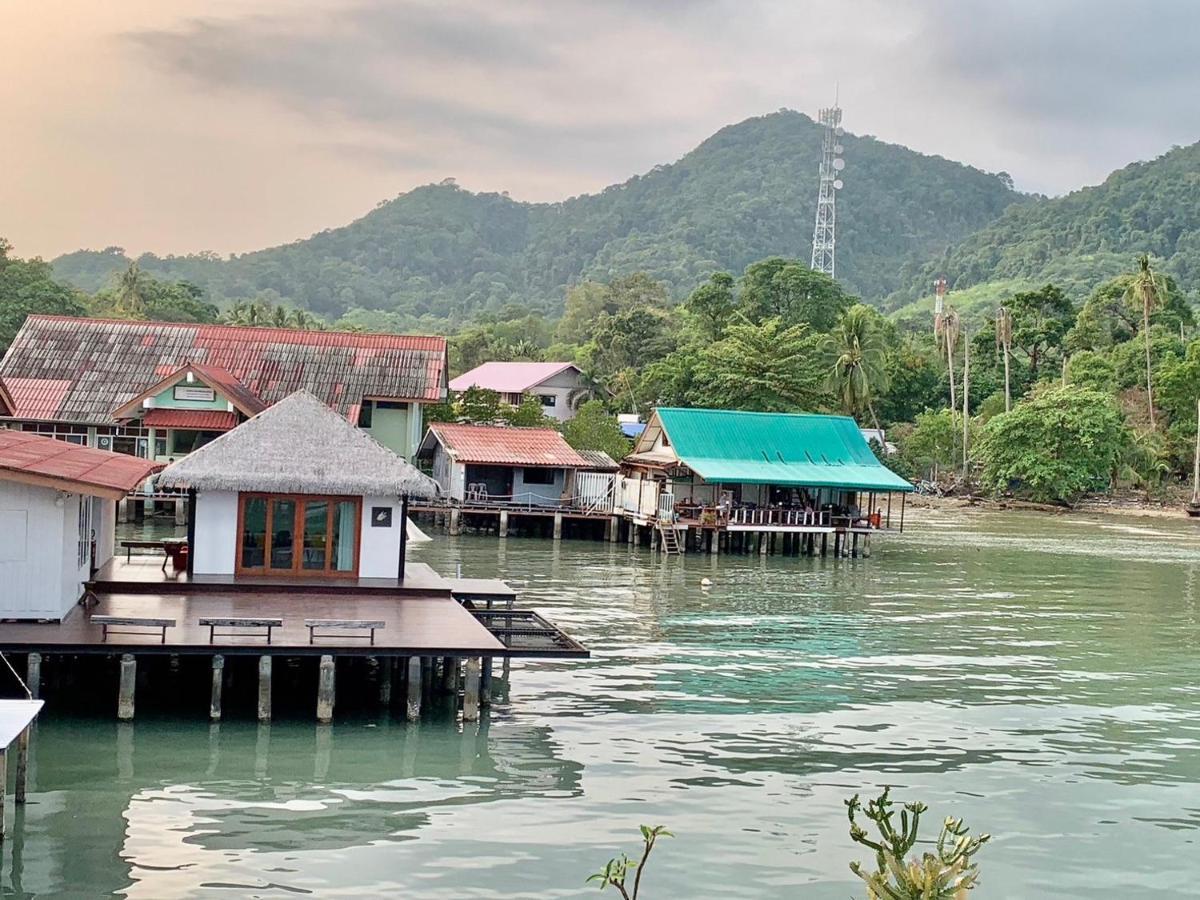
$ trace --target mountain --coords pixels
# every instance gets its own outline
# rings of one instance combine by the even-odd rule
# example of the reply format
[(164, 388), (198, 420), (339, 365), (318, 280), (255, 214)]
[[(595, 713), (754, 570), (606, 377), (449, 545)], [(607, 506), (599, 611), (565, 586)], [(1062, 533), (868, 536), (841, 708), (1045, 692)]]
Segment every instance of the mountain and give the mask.
[[(750, 262), (772, 255), (809, 256), (823, 128), (802, 113), (783, 111), (724, 128), (679, 160), (595, 193), (555, 203), (521, 203), (499, 194), (475, 194), (448, 183), (417, 188), (381, 205), (357, 221), (290, 244), (220, 260), (210, 255), (175, 257), (142, 256), (139, 264), (155, 276), (188, 280), (202, 287), (216, 303), (266, 294), (332, 318), (357, 308), (391, 311), (411, 321), (461, 320), (476, 313), (514, 303), (551, 310), (560, 309), (566, 286), (586, 278), (603, 280), (641, 270), (665, 282), (681, 297), (714, 270), (740, 271)], [(865, 136), (845, 135), (845, 188), (838, 197), (838, 276), (849, 289), (868, 299), (879, 299), (910, 284), (924, 261), (996, 219), (1007, 208), (1024, 200), (1007, 178)], [(96, 290), (129, 262), (118, 248), (78, 252), (54, 259), (55, 275), (88, 290)]]
[(889, 298), (887, 306), (903, 312), (931, 305), (930, 286), (937, 276), (945, 275), (952, 291), (983, 302), (1015, 289), (1055, 282), (1078, 300), (1102, 281), (1133, 269), (1136, 256), (1145, 252), (1158, 259), (1160, 271), (1172, 275), (1185, 290), (1194, 291), (1200, 284), (1200, 147), (1200, 143), (1175, 149), (1151, 161), (1134, 163), (1112, 173), (1102, 184), (1084, 188), (1058, 198), (1044, 198), (1012, 205), (995, 221), (965, 238), (945, 254), (928, 262), (908, 287)]

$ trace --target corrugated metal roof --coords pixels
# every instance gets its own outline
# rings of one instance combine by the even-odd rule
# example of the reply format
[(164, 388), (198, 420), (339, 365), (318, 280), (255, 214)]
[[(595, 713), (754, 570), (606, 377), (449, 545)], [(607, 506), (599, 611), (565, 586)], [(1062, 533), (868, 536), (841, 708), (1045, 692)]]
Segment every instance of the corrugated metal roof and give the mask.
[(435, 423), (430, 426), (430, 433), (460, 462), (476, 464), (536, 466), (576, 468), (590, 468), (589, 462), (573, 449), (556, 430), (545, 428), (526, 428), (445, 423)]
[(0, 416), (11, 416), (15, 407), (15, 403), (4, 382), (0, 379)]
[(619, 467), (617, 463), (606, 452), (598, 450), (577, 450), (576, 452), (588, 462), (590, 469), (602, 471), (617, 471)]
[(226, 431), (236, 426), (238, 422), (236, 413), (217, 410), (192, 410), (159, 408), (148, 410), (141, 420), (146, 427), (176, 428), (215, 431)]
[[(221, 369), (268, 405), (304, 388), (344, 415), (365, 396), (385, 399), (431, 401), (442, 399), (446, 381), (446, 341), (440, 337), (309, 331), (179, 323), (138, 322), (29, 315), (0, 365), (0, 372), (17, 402), (16, 416), (95, 424), (112, 424), (112, 412), (172, 372), (191, 364)], [(29, 406), (17, 397), (21, 381), (46, 386)]]
[(192, 363), (173, 370), (138, 394), (112, 411), (113, 417), (121, 419), (137, 416), (144, 399), (154, 397), (172, 385), (180, 383), (190, 373), (199, 378), (203, 384), (214, 389), (246, 416), (251, 417), (267, 407), (263, 400), (243, 385), (228, 371), (217, 367)]
[(48, 420), (54, 419), (71, 387), (71, 381), (64, 379), (6, 377), (5, 381), (15, 406), (13, 416), (28, 419)]
[(502, 393), (523, 393), (569, 368), (576, 368), (572, 362), (487, 362), (451, 380), (449, 384), (450, 391), (464, 391), (474, 386)]
[(844, 416), (766, 413), (720, 410), (664, 408), (655, 411), (677, 457), (708, 482), (745, 483), (845, 488), (860, 490), (912, 491), (912, 485), (882, 465), (873, 454), (854, 421)]
[(31, 476), (56, 482), (61, 489), (81, 493), (93, 493), (99, 491), (102, 495), (132, 490), (152, 473), (162, 468), (162, 464), (132, 456), (79, 446), (68, 442), (26, 432), (0, 429), (0, 479), (21, 480), (21, 476)]

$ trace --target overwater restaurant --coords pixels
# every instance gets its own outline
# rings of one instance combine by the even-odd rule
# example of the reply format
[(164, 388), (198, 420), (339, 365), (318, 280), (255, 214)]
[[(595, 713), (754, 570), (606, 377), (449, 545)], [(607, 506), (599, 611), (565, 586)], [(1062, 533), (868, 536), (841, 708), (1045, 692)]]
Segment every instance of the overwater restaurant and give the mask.
[[(750, 536), (765, 553), (776, 535), (784, 535), (783, 544), (808, 552), (825, 551), (832, 536), (835, 550), (856, 553), (861, 543), (868, 553), (870, 534), (903, 528), (904, 501), (912, 486), (877, 460), (854, 420), (843, 416), (749, 412), (725, 410), (662, 408), (655, 410), (631, 454), (623, 459), (618, 508), (633, 523), (655, 527), (668, 542), (693, 530), (729, 540), (730, 536)], [(742, 546), (742, 537), (734, 537), (734, 544)]]

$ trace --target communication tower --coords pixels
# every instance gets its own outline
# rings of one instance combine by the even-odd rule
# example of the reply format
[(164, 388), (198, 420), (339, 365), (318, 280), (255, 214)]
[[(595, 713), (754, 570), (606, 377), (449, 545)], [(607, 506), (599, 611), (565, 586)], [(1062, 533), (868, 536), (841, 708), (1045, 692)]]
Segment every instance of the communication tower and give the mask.
[(815, 222), (812, 243), (811, 269), (835, 277), (836, 213), (836, 194), (843, 186), (840, 175), (846, 163), (842, 157), (844, 149), (840, 141), (844, 132), (841, 126), (842, 112), (835, 99), (835, 106), (820, 110), (819, 121), (824, 127), (822, 154), (819, 175), (819, 188)]

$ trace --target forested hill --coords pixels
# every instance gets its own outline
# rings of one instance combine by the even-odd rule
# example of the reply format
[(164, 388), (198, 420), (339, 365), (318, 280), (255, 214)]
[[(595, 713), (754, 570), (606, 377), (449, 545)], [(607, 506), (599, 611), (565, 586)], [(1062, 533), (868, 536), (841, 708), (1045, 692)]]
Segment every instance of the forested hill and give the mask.
[[(1193, 290), (1200, 285), (1200, 147), (1199, 143), (1174, 149), (1153, 161), (1134, 163), (1112, 173), (1102, 184), (1077, 190), (1065, 196), (1012, 205), (995, 222), (969, 236), (941, 258), (933, 258), (906, 289), (892, 297), (889, 304), (893, 308), (928, 294), (934, 277), (945, 275), (952, 290), (962, 291), (987, 282), (1005, 282), (1009, 287), (1053, 282), (1080, 299), (1097, 284), (1131, 269), (1136, 255), (1145, 252), (1160, 261), (1159, 270), (1174, 277), (1183, 288)], [(969, 294), (987, 295), (985, 287)]]
[[(725, 127), (680, 160), (596, 193), (551, 204), (520, 203), (498, 194), (474, 194), (449, 184), (418, 188), (385, 203), (354, 223), (294, 243), (223, 260), (211, 256), (143, 257), (140, 265), (155, 276), (194, 281), (217, 303), (267, 294), (331, 318), (357, 307), (399, 312), (401, 321), (444, 319), (457, 322), (477, 312), (515, 303), (548, 309), (561, 307), (565, 286), (585, 278), (603, 280), (641, 270), (665, 282), (680, 297), (715, 270), (741, 271), (749, 262), (775, 254), (809, 257), (822, 129), (804, 114), (783, 111)], [(848, 289), (875, 300), (908, 285), (922, 263), (996, 218), (1020, 197), (1005, 178), (870, 138), (845, 135), (846, 182), (838, 203), (838, 275)], [(129, 261), (117, 250), (71, 253), (53, 261), (57, 277), (95, 291)]]

